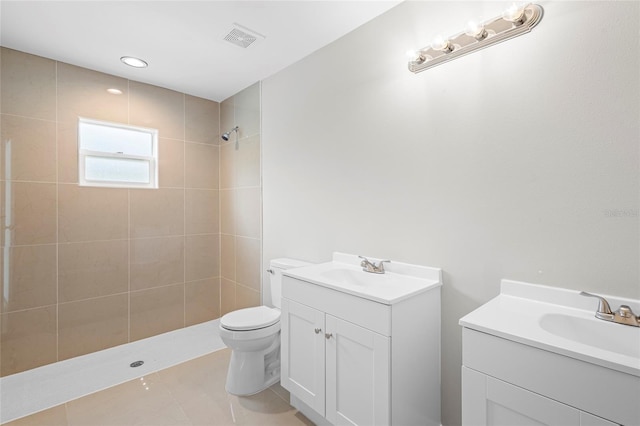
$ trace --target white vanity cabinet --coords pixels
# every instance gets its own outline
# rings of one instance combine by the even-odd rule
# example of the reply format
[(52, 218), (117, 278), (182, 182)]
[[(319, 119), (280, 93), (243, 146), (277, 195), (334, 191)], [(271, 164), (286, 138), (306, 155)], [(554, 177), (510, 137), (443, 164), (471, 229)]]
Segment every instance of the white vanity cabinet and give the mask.
[(440, 425), (440, 283), (407, 298), (386, 304), (288, 275), (283, 276), (281, 330), (281, 385), (291, 392), (291, 404), (317, 424), (352, 425)]

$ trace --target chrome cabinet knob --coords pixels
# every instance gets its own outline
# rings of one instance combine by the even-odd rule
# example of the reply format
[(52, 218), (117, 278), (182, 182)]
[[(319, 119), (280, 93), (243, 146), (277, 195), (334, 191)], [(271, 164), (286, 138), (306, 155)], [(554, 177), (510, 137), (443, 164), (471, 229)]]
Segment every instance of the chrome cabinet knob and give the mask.
[(325, 333), (325, 337), (326, 339), (330, 339), (332, 337), (332, 333)]
[(319, 328), (315, 328), (315, 334), (319, 334), (322, 330)]

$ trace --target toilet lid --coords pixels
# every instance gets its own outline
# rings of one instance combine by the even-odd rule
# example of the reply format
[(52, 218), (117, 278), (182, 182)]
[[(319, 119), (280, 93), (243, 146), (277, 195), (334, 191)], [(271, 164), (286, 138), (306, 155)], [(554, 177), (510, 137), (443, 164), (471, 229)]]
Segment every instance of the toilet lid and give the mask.
[(234, 330), (251, 330), (264, 328), (276, 323), (280, 320), (280, 310), (263, 306), (262, 306), (237, 310), (226, 314), (221, 318), (220, 323), (225, 329)]

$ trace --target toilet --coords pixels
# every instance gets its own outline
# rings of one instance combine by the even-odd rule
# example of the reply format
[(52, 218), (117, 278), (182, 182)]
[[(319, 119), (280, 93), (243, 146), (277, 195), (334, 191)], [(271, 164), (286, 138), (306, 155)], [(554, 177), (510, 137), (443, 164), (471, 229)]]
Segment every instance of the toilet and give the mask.
[(231, 394), (238, 395), (251, 395), (259, 392), (279, 381), (280, 377), (280, 317), (282, 274), (283, 270), (305, 266), (309, 263), (293, 259), (281, 258), (270, 261), (270, 281), (271, 299), (274, 307), (260, 306), (237, 310), (226, 314), (220, 320), (219, 330), (221, 339), (232, 351), (226, 382), (226, 391)]

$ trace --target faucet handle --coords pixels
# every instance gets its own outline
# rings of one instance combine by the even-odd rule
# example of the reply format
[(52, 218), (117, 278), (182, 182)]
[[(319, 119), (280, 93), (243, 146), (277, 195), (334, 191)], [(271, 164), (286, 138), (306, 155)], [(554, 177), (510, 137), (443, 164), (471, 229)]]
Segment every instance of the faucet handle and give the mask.
[(605, 315), (608, 316), (612, 316), (613, 314), (609, 304), (606, 299), (600, 296), (582, 291), (579, 294), (583, 296), (591, 297), (599, 299), (599, 303), (596, 314), (596, 317), (600, 318), (600, 317)]

